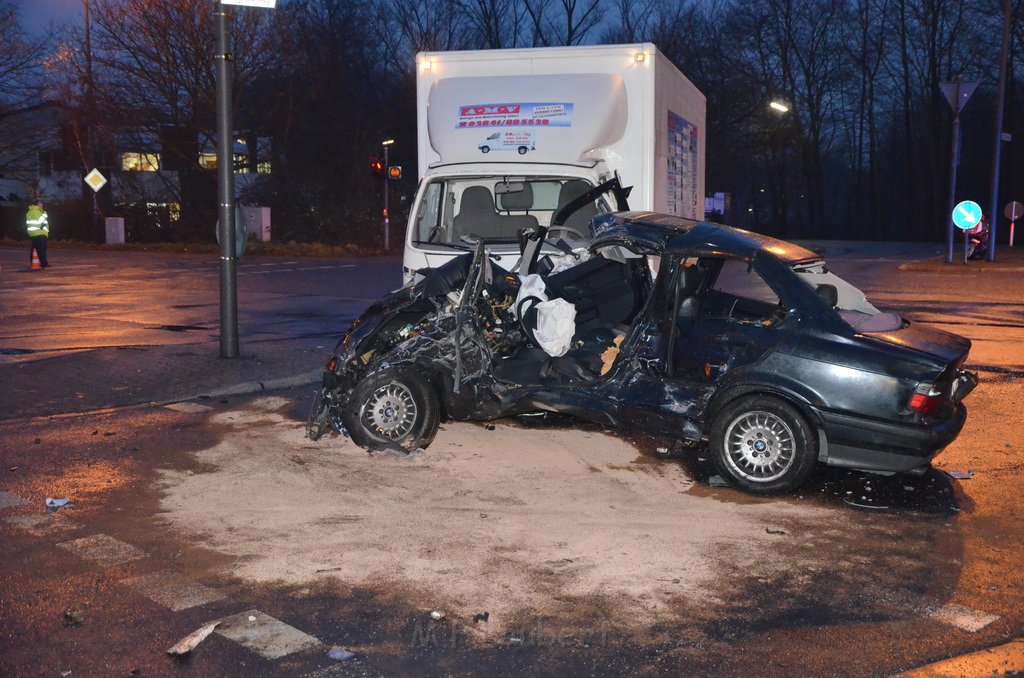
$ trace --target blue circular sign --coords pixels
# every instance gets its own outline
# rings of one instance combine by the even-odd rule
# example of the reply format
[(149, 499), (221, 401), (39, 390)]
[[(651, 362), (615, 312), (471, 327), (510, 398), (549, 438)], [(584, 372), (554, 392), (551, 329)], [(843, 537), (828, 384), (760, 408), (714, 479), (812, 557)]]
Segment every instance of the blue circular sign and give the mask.
[(968, 230), (974, 227), (981, 221), (982, 215), (982, 208), (976, 202), (968, 200), (960, 202), (953, 210), (952, 219), (956, 227), (963, 230)]

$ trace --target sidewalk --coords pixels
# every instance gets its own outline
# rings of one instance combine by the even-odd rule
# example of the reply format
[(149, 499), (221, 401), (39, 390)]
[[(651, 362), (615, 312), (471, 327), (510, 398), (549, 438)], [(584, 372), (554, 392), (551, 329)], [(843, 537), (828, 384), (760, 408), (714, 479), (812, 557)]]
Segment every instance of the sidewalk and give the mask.
[(64, 354), (51, 358), (0, 365), (0, 420), (72, 414), (139, 404), (176, 402), (204, 396), (217, 397), (309, 384), (312, 391), (319, 379), (330, 348), (312, 349), (308, 339), (243, 343), (237, 360), (219, 358), (219, 344), (215, 342), (185, 345), (98, 349)]
[(967, 264), (963, 264), (963, 255), (962, 244), (958, 247), (954, 247), (953, 263), (947, 264), (945, 260), (945, 254), (937, 257), (904, 263), (898, 268), (902, 271), (954, 274), (985, 272), (993, 272), (1024, 273), (1024, 245), (1011, 248), (1004, 245), (996, 247), (995, 260), (991, 262), (986, 259), (970, 259)]

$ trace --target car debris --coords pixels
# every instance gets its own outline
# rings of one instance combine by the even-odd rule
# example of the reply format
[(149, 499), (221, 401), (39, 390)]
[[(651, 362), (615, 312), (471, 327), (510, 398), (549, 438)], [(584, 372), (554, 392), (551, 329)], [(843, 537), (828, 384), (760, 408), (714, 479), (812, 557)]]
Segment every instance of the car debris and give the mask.
[(341, 646), (334, 646), (328, 651), (327, 656), (331, 659), (338, 661), (344, 661), (356, 657), (356, 653), (354, 653)]
[(975, 472), (974, 470), (963, 471), (959, 470), (945, 470), (946, 475), (959, 480), (965, 480), (970, 479), (974, 476)]
[(77, 627), (83, 624), (85, 619), (84, 613), (80, 610), (76, 608), (67, 608), (62, 614), (63, 624), (68, 627)]
[(189, 654), (193, 650), (211, 634), (221, 622), (219, 620), (208, 623), (200, 627), (180, 640), (173, 646), (166, 651), (168, 655), (179, 657)]
[(45, 500), (45, 505), (47, 513), (53, 513), (62, 508), (71, 504), (71, 499), (67, 498), (55, 498), (47, 497)]
[[(832, 272), (821, 256), (794, 244), (728, 226), (645, 212), (628, 212), (623, 189), (615, 178), (574, 199), (543, 224), (522, 233), (519, 263), (507, 270), (490, 260), (482, 240), (474, 248), (373, 304), (351, 325), (330, 356), (306, 428), (313, 441), (332, 428), (368, 450), (392, 450), (404, 455), (431, 445), (442, 419), (486, 421), (536, 412), (558, 412), (612, 427), (640, 427), (648, 433), (672, 438), (678, 447), (706, 450), (720, 479), (744, 491), (765, 495), (792, 491), (806, 481), (818, 463), (857, 471), (921, 473), (934, 456), (958, 436), (968, 415), (962, 401), (978, 385), (977, 375), (964, 369), (971, 345), (970, 340), (874, 307), (861, 291)], [(583, 246), (546, 240), (570, 214), (608, 192), (620, 209), (591, 218), (589, 239)]]
[(432, 620), (439, 621), (445, 619), (446, 615), (445, 611), (436, 610), (429, 613)]
[(488, 624), (489, 616), (489, 611), (483, 611), (485, 612), (475, 614), (473, 618), (473, 623), (475, 624), (481, 621)]

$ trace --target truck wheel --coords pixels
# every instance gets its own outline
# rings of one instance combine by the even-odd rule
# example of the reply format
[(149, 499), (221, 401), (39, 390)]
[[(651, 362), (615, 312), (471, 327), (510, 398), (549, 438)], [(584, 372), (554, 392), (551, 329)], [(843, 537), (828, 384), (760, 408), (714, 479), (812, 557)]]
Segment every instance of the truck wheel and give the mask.
[(518, 146), (518, 152), (520, 155), (524, 155), (528, 152), (528, 148), (524, 146), (520, 146), (519, 148)]
[(710, 437), (710, 451), (718, 472), (735, 486), (750, 493), (764, 495), (781, 493), (795, 489), (807, 479), (816, 464), (815, 437), (809, 424), (793, 406), (779, 399), (763, 396), (753, 396), (740, 399), (726, 406), (713, 421)]
[(480, 147), (480, 151), (485, 154), (489, 153), (490, 149), (490, 147), (485, 145)]
[(436, 434), (439, 422), (439, 405), (437, 393), (414, 374), (401, 369), (389, 369), (380, 373), (372, 375), (357, 384), (343, 413), (343, 422), (353, 441), (360, 446), (370, 450), (394, 450), (408, 453), (428, 446)]

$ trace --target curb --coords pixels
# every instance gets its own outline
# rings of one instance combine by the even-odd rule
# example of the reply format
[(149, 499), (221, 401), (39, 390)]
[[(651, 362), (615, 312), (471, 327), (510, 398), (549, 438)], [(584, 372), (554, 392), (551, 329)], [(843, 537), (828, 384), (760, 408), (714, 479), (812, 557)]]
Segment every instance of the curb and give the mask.
[(1024, 671), (1024, 639), (1018, 638), (1010, 642), (943, 660), (915, 668), (895, 675), (901, 678), (937, 678), (969, 676), (1013, 675)]
[(322, 378), (323, 370), (319, 369), (293, 376), (263, 381), (255, 381), (243, 382), (230, 386), (190, 396), (160, 402), (154, 404), (163, 405), (206, 398), (213, 398), (236, 395), (242, 395), (264, 391), (308, 385), (319, 382)]

